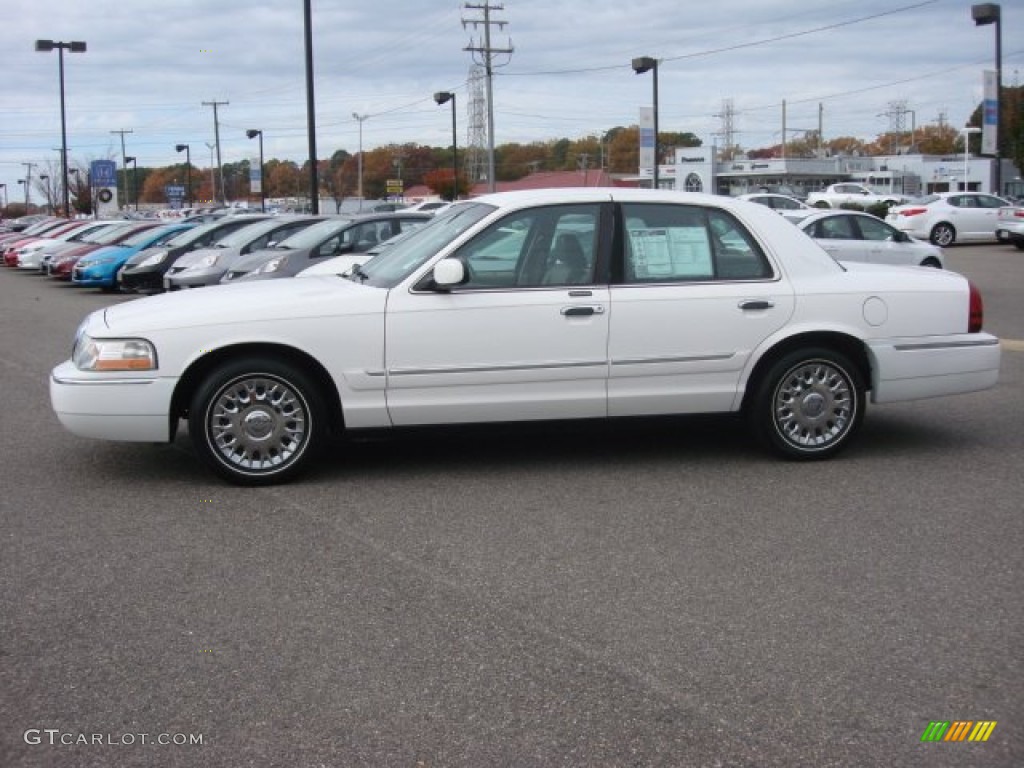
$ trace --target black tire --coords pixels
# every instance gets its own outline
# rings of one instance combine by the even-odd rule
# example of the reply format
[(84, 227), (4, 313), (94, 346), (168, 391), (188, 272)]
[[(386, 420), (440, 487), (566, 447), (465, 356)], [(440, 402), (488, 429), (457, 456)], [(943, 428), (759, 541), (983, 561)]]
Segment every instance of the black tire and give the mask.
[(266, 358), (231, 360), (214, 370), (195, 391), (189, 410), (189, 433), (197, 454), (221, 477), (236, 485), (255, 486), (287, 482), (306, 470), (323, 444), (328, 411), (321, 391), (304, 372), (290, 364)]
[(943, 268), (941, 264), (937, 259), (933, 258), (927, 258), (922, 262), (920, 266), (930, 267), (939, 269)]
[(1020, 239), (1014, 239), (1013, 244), (1016, 248), (1020, 250), (1024, 250), (1024, 240)]
[(950, 224), (943, 222), (934, 226), (931, 230), (929, 238), (931, 243), (941, 247), (945, 247), (953, 244), (956, 239), (956, 229)]
[(786, 354), (772, 365), (758, 383), (748, 414), (754, 432), (765, 445), (774, 452), (790, 459), (812, 460), (830, 458), (845, 447), (862, 422), (865, 404), (865, 390), (860, 372), (845, 355), (823, 348), (807, 348)]

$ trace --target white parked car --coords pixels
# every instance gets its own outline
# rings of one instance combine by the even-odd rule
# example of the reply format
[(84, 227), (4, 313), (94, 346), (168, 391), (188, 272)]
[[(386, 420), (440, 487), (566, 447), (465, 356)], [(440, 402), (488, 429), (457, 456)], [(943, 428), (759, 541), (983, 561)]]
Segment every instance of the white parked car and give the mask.
[(838, 208), (845, 204), (857, 204), (865, 207), (880, 203), (892, 205), (905, 201), (905, 196), (894, 193), (877, 193), (862, 184), (849, 182), (832, 184), (823, 190), (810, 193), (807, 198), (807, 204), (814, 207)]
[(788, 220), (795, 222), (800, 221), (810, 215), (817, 213), (820, 209), (808, 205), (797, 199), (787, 195), (772, 193), (751, 193), (738, 196), (738, 199), (746, 200), (764, 205), (774, 210)]
[(88, 315), (75, 335), (72, 357), (52, 370), (51, 404), (63, 425), (80, 436), (156, 443), (172, 439), (182, 418), (201, 459), (230, 482), (253, 485), (285, 481), (303, 470), (331, 434), (373, 428), (459, 423), (601, 418), (641, 415), (743, 412), (761, 441), (785, 458), (829, 458), (848, 444), (862, 422), (868, 400), (884, 403), (976, 391), (995, 385), (1000, 365), (999, 340), (982, 330), (982, 297), (968, 280), (953, 272), (838, 262), (797, 228), (763, 206), (718, 196), (657, 190), (587, 188), (502, 193), (457, 204), (350, 275), (245, 283), (157, 296), (115, 305)]
[(959, 242), (996, 241), (999, 208), (1011, 205), (1008, 201), (990, 194), (975, 192), (949, 192), (930, 195), (890, 209), (885, 220), (897, 228), (918, 238), (928, 240), (934, 244), (943, 247)]
[(1011, 243), (1020, 250), (1024, 250), (1024, 207), (1012, 205), (1000, 208), (997, 220), (997, 237), (999, 241)]
[(853, 211), (816, 211), (814, 215), (804, 219), (798, 226), (817, 241), (831, 255), (838, 260), (909, 266), (944, 267), (944, 256), (940, 248), (912, 237), (870, 214)]

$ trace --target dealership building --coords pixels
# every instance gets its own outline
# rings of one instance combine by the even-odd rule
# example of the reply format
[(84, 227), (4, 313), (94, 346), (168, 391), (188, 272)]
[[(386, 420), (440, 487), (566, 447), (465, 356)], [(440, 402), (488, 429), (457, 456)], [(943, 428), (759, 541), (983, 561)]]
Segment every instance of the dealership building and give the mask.
[[(721, 159), (713, 146), (676, 148), (674, 164), (659, 166), (659, 186), (689, 191), (700, 191), (733, 196), (761, 191), (775, 191), (803, 196), (837, 182), (856, 181), (881, 194), (892, 193), (909, 197), (940, 192), (964, 190), (978, 191), (993, 192), (995, 160), (986, 156), (901, 154), (884, 156), (833, 156), (821, 158)], [(1018, 196), (1024, 194), (1020, 171), (1007, 159), (1002, 160), (1003, 193)]]

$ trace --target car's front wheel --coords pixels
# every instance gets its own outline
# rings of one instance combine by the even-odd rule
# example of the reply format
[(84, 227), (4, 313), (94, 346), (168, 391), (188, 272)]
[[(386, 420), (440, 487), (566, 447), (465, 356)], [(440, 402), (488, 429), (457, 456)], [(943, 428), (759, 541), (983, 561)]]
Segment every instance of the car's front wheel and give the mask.
[(956, 231), (952, 225), (943, 222), (935, 225), (932, 229), (929, 238), (932, 244), (943, 247), (953, 244), (956, 238)]
[(228, 362), (213, 371), (197, 389), (192, 400), (189, 415), (189, 431), (196, 450), (207, 464), (220, 476), (235, 484), (252, 486), (279, 483), (292, 479), (307, 468), (322, 443), (326, 430), (326, 408), (319, 388), (304, 372), (289, 364), (269, 359), (240, 359)]
[(761, 379), (748, 414), (755, 432), (768, 447), (787, 458), (804, 459), (821, 459), (830, 457), (843, 448), (863, 420), (864, 390), (859, 371), (845, 355), (823, 348), (809, 348), (786, 354), (775, 362)]

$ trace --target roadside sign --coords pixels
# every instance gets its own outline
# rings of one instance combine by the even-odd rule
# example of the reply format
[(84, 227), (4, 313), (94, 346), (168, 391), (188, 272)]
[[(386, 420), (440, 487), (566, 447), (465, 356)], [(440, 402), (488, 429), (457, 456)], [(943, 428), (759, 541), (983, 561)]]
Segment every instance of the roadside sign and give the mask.
[(404, 184), (402, 179), (388, 179), (386, 182), (386, 190), (388, 194), (401, 194), (404, 190)]
[(116, 165), (114, 161), (108, 160), (96, 160), (91, 162), (89, 174), (91, 186), (95, 188), (102, 187), (117, 187)]

